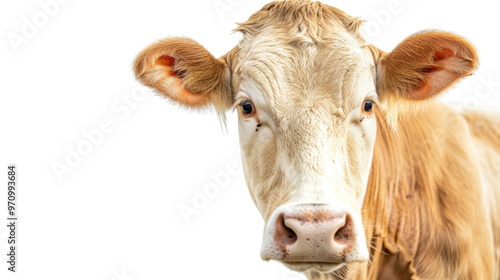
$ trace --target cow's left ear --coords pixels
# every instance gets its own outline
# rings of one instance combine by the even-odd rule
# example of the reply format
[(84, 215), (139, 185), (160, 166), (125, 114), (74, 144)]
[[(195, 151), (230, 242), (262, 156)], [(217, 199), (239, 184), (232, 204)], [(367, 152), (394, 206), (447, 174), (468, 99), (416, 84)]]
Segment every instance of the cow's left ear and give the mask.
[(377, 90), (380, 98), (393, 97), (411, 100), (424, 100), (432, 97), (446, 89), (462, 78), (471, 74), (478, 67), (478, 56), (473, 46), (466, 40), (454, 34), (437, 31), (425, 31), (414, 34), (403, 41), (391, 53), (380, 53), (377, 65)]
[(137, 57), (134, 63), (134, 71), (137, 79), (145, 85), (154, 89), (172, 101), (190, 108), (200, 108), (212, 105), (218, 112), (222, 113), (231, 107), (232, 100), (230, 84), (230, 73), (224, 58), (216, 59), (203, 47), (193, 40), (185, 38), (169, 38), (153, 44), (142, 51)]

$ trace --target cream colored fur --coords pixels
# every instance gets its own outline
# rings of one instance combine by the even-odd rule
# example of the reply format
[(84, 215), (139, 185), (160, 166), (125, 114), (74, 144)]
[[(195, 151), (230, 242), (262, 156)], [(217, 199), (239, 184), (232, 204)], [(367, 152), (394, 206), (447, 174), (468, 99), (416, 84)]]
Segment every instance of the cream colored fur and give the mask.
[[(171, 38), (155, 44), (143, 51), (135, 61), (135, 71), (139, 80), (167, 97), (188, 107), (214, 106), (221, 114), (232, 107), (238, 108), (241, 150), (247, 184), (252, 198), (266, 222), (278, 206), (302, 203), (317, 203), (342, 204), (353, 209), (357, 219), (361, 220), (371, 258), (365, 262), (348, 263), (338, 270), (326, 273), (311, 270), (305, 273), (309, 279), (500, 279), (500, 135), (500, 113), (477, 110), (459, 111), (433, 100), (438, 94), (474, 71), (478, 64), (476, 51), (470, 43), (456, 35), (438, 31), (424, 31), (410, 36), (391, 52), (386, 53), (365, 41), (359, 33), (360, 21), (335, 8), (307, 0), (272, 1), (235, 30), (243, 33), (243, 41), (220, 59), (214, 59), (204, 48), (189, 39)], [(256, 111), (246, 116), (240, 109), (244, 100), (253, 103)], [(373, 100), (376, 105), (372, 112), (363, 112), (365, 100)]]

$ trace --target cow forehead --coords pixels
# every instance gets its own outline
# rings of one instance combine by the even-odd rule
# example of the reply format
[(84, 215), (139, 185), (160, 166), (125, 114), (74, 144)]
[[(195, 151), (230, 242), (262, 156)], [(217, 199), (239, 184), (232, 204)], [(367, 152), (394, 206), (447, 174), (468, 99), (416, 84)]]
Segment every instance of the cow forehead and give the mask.
[(245, 77), (258, 83), (267, 105), (274, 109), (283, 109), (283, 113), (289, 113), (287, 105), (317, 108), (320, 104), (332, 114), (342, 115), (352, 109), (353, 104), (361, 102), (363, 92), (358, 92), (358, 85), (363, 72), (368, 71), (374, 72), (373, 58), (358, 30), (361, 22), (337, 9), (318, 2), (302, 1), (279, 1), (268, 4), (235, 30), (243, 32), (243, 39), (238, 46), (238, 59), (235, 71), (237, 77)]
[(290, 42), (297, 41), (321, 42), (333, 39), (337, 37), (335, 34), (337, 30), (342, 29), (350, 33), (360, 41), (364, 41), (358, 29), (362, 23), (359, 19), (351, 17), (339, 9), (324, 4), (320, 2), (313, 2), (309, 0), (291, 0), (289, 1), (276, 1), (270, 3), (254, 14), (245, 22), (239, 25), (236, 31), (242, 32), (246, 38), (256, 37), (267, 29), (271, 28), (275, 30), (276, 36), (280, 34), (289, 39)]
[(285, 39), (264, 32), (260, 36), (254, 37), (252, 41), (242, 42), (239, 47), (239, 61), (235, 74), (241, 78), (240, 91), (244, 83), (257, 83), (260, 90), (256, 93), (262, 95), (266, 106), (273, 109), (277, 115), (288, 114), (291, 110), (295, 111), (299, 108), (325, 109), (332, 115), (344, 116), (356, 106), (369, 94), (374, 92), (374, 64), (368, 49), (359, 46), (355, 39), (347, 33), (342, 34), (334, 41), (324, 44), (310, 43), (287, 43)]

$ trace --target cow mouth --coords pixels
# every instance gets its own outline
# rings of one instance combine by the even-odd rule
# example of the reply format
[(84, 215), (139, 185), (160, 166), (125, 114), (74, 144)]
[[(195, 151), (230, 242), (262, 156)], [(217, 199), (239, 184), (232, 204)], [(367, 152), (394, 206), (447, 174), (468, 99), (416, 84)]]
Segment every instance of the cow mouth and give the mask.
[(346, 263), (341, 263), (319, 262), (286, 262), (282, 261), (282, 263), (290, 269), (299, 272), (305, 272), (309, 270), (312, 270), (323, 273), (330, 273), (340, 269), (346, 265)]

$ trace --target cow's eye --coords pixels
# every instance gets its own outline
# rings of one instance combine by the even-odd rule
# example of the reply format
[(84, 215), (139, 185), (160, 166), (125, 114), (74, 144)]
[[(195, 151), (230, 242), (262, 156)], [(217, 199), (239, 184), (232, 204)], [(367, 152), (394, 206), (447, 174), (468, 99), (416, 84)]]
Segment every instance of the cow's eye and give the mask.
[(249, 101), (246, 100), (242, 102), (240, 106), (241, 106), (242, 112), (245, 115), (250, 115), (254, 113), (255, 109), (253, 104)]
[(372, 111), (374, 106), (374, 102), (371, 100), (365, 100), (363, 104), (363, 110), (364, 112), (368, 112), (368, 113)]

